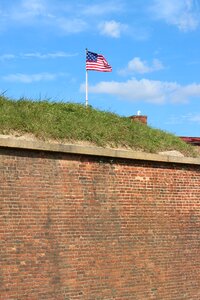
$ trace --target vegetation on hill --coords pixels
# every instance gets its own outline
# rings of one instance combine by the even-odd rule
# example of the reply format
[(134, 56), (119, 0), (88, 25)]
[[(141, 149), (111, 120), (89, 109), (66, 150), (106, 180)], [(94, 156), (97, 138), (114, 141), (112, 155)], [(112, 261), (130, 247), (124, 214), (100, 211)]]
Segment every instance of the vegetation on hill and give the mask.
[(2, 95), (0, 98), (0, 134), (16, 134), (21, 135), (29, 133), (40, 139), (47, 140), (52, 139), (60, 141), (67, 141), (71, 142), (84, 141), (103, 147), (107, 146), (112, 147), (123, 147), (141, 151), (156, 153), (163, 151), (176, 150), (181, 152), (186, 156), (195, 156), (197, 155), (193, 147), (187, 144), (174, 135), (150, 127), (137, 122), (132, 122), (128, 117), (121, 117), (114, 113), (96, 110), (91, 107), (87, 108), (83, 105), (71, 103), (60, 103), (48, 101), (34, 101), (24, 98), (17, 101), (8, 98)]

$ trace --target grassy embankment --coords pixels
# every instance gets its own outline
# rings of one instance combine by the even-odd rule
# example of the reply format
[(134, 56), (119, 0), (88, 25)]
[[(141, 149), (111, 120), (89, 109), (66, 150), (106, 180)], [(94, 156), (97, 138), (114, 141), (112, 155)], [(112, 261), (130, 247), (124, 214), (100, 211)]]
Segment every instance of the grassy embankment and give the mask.
[(171, 134), (144, 125), (137, 122), (132, 122), (128, 117), (121, 117), (113, 113), (97, 110), (90, 107), (86, 109), (83, 105), (71, 103), (60, 103), (48, 101), (33, 101), (26, 99), (21, 99), (16, 101), (0, 95), (0, 134), (14, 134), (16, 135), (31, 134), (39, 139), (46, 140), (53, 139), (59, 141), (65, 141), (73, 142), (82, 141), (91, 143), (98, 146), (121, 147), (130, 148), (136, 150), (154, 153), (170, 150), (178, 150), (186, 156), (195, 156), (197, 155), (193, 148), (183, 142), (177, 137)]

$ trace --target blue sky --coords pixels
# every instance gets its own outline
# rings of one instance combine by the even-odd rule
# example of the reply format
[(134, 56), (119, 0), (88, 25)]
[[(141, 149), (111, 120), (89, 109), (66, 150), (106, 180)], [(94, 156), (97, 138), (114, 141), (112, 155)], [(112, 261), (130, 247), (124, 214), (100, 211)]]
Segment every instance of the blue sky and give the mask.
[(96, 108), (111, 111), (124, 116), (135, 115), (139, 109), (143, 115), (147, 115), (149, 125), (181, 136), (200, 136), (200, 0), (106, 0), (99, 1), (75, 0), (0, 0), (0, 35), (1, 39), (0, 56), (0, 92), (16, 99), (23, 97), (34, 99), (50, 99), (56, 101), (69, 101), (81, 103), (85, 103), (85, 48), (97, 53), (103, 54), (114, 70), (110, 73), (89, 71), (89, 104)]

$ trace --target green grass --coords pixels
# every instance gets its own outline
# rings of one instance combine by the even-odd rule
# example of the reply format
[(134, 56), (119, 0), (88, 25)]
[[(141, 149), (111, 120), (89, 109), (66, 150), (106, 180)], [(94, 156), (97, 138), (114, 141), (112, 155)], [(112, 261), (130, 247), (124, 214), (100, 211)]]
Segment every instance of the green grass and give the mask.
[(60, 103), (48, 101), (34, 101), (27, 99), (22, 99), (15, 101), (4, 96), (0, 96), (0, 134), (10, 134), (14, 133), (20, 135), (28, 133), (33, 135), (40, 139), (46, 140), (51, 139), (70, 142), (83, 141), (89, 142), (99, 146), (120, 147), (126, 147), (141, 151), (156, 153), (169, 150), (177, 150), (187, 156), (198, 156), (193, 147), (188, 145), (175, 136), (162, 131), (142, 124), (138, 122), (133, 122), (128, 118), (120, 116), (110, 112), (100, 111), (90, 107), (86, 108), (83, 105), (71, 103)]

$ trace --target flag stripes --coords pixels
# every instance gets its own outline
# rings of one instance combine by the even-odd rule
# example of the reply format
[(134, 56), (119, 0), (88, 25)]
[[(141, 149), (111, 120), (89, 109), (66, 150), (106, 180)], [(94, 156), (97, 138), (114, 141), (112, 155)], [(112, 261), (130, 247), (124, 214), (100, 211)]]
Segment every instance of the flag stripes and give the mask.
[(88, 51), (86, 53), (86, 70), (92, 70), (102, 72), (111, 72), (112, 70), (112, 68), (108, 63), (104, 56), (100, 54), (95, 53)]

